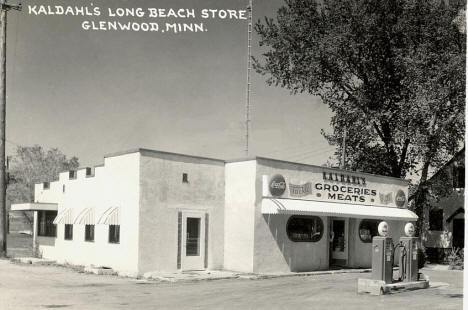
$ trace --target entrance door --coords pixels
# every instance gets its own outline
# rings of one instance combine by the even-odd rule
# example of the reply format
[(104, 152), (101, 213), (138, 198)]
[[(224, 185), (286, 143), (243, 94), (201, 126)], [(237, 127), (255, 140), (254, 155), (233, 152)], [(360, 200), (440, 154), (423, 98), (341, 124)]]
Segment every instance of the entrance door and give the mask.
[(182, 258), (182, 269), (187, 270), (200, 270), (204, 269), (205, 241), (205, 226), (203, 214), (191, 213), (183, 213), (183, 227)]
[(452, 243), (453, 247), (461, 249), (464, 248), (464, 219), (462, 218), (460, 219), (453, 219), (453, 241)]
[(331, 264), (345, 266), (348, 258), (348, 219), (331, 219), (331, 229), (330, 227), (331, 234), (331, 240), (330, 244), (331, 250)]

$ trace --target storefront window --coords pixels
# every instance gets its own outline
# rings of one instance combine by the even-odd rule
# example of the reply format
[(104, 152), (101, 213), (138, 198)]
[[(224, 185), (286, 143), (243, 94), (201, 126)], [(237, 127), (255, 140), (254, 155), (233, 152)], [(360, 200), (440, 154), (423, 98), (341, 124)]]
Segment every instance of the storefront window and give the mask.
[(319, 217), (313, 216), (291, 216), (287, 224), (287, 234), (290, 240), (296, 242), (318, 242), (321, 238), (323, 234), (324, 228), (323, 222)]
[(38, 211), (38, 236), (55, 237), (56, 237), (56, 225), (52, 223), (57, 215), (57, 211)]
[(373, 237), (378, 235), (378, 225), (381, 221), (382, 220), (365, 219), (361, 221), (359, 228), (359, 236), (362, 242), (367, 243), (373, 242), (372, 241)]

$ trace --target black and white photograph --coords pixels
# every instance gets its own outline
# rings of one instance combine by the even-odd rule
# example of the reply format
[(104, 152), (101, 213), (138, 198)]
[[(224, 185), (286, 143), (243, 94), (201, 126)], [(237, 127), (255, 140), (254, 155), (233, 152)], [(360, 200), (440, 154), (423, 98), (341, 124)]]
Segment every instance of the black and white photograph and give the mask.
[(464, 309), (465, 190), (466, 50), (466, 1), (453, 0), (0, 0), (0, 163), (0, 278), (0, 309), (335, 309)]

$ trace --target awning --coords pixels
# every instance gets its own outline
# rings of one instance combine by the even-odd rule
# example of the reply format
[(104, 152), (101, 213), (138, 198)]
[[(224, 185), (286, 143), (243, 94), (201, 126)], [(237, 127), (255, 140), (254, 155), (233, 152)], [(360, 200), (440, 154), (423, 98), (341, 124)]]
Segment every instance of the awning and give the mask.
[(56, 203), (24, 203), (20, 204), (12, 204), (10, 210), (13, 211), (57, 211), (58, 209), (58, 204)]
[(120, 208), (118, 207), (111, 207), (105, 211), (101, 216), (99, 219), (97, 224), (114, 225), (120, 225)]
[(54, 219), (53, 224), (73, 224), (73, 210), (69, 208), (67, 208), (65, 209), (57, 215), (58, 216)]
[(339, 203), (335, 203), (314, 201), (287, 199), (268, 199), (266, 198), (262, 200), (262, 214), (286, 214), (309, 215), (332, 216), (373, 219), (380, 219), (412, 221), (416, 221), (418, 218), (416, 214), (409, 210), (390, 207), (382, 207), (363, 205), (358, 205)]
[(95, 215), (94, 208), (84, 208), (86, 209), (82, 210), (76, 218), (74, 222), (74, 224), (87, 225), (95, 225)]

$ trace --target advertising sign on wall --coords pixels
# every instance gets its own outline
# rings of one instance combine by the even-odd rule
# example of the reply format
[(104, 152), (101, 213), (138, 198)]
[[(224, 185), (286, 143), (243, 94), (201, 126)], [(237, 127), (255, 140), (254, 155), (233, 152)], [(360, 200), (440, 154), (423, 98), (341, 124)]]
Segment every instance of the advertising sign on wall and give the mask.
[(318, 173), (311, 172), (307, 177), (301, 176), (300, 178), (288, 175), (276, 174), (272, 177), (265, 176), (264, 180), (268, 185), (268, 191), (264, 191), (264, 196), (271, 196), (277, 198), (284, 198), (325, 201), (332, 202), (340, 202), (354, 204), (376, 205), (380, 206), (404, 208), (407, 204), (407, 184), (401, 180), (369, 175), (360, 175), (355, 173), (330, 171), (323, 169)]

